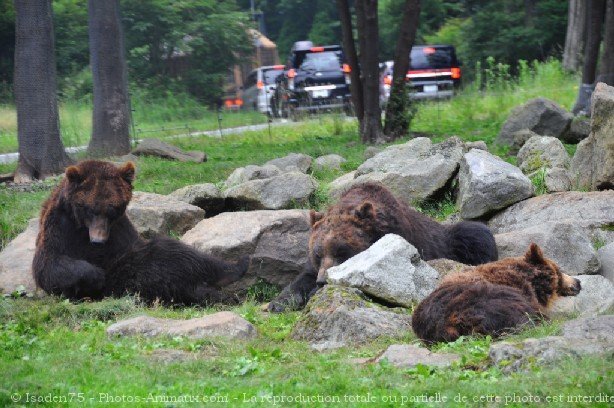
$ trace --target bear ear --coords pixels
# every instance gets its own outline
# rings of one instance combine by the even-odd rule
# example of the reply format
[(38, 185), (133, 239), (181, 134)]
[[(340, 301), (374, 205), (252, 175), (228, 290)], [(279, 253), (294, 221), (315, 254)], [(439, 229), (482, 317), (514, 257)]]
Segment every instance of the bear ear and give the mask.
[(119, 169), (121, 177), (125, 180), (130, 184), (134, 181), (135, 175), (135, 165), (131, 162), (127, 162), (126, 164)]
[(313, 226), (314, 224), (322, 219), (324, 215), (322, 212), (318, 212), (312, 209), (311, 211), (310, 209), (310, 225)]
[(76, 166), (70, 166), (66, 168), (65, 173), (66, 178), (72, 183), (79, 183), (83, 181), (83, 177), (78, 167)]
[(365, 201), (365, 202), (355, 209), (354, 214), (357, 218), (362, 219), (374, 219), (375, 217), (375, 211), (374, 207), (372, 203), (368, 201)]
[(543, 253), (541, 249), (537, 244), (533, 243), (532, 242), (525, 256), (525, 260), (529, 263), (536, 265), (540, 265), (545, 263), (545, 259)]

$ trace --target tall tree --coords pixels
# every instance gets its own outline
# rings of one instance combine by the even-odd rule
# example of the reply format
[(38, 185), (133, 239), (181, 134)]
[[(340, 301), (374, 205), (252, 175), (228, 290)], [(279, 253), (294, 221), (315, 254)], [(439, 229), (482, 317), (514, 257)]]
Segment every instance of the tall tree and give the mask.
[(353, 32), (352, 19), (348, 0), (337, 0), (337, 4), (341, 25), (343, 49), (348, 62), (351, 68), (350, 75), (351, 82), (350, 86), (353, 105), (359, 124), (359, 129), (362, 129), (362, 124), (364, 113), (363, 93), (360, 70)]
[(603, 52), (600, 59), (599, 73), (596, 82), (604, 82), (610, 86), (614, 86), (614, 0), (607, 0), (605, 12), (605, 26), (603, 38)]
[(582, 113), (590, 114), (590, 101), (596, 77), (597, 65), (601, 41), (601, 35), (605, 10), (605, 0), (593, 0), (589, 2), (587, 17), (587, 39), (585, 47), (581, 84), (576, 102), (572, 110), (573, 114)]
[(363, 92), (364, 114), (361, 130), (361, 140), (365, 143), (375, 144), (384, 142), (384, 137), (381, 120), (381, 113), (379, 93), (379, 45), (378, 0), (356, 0), (357, 25), (360, 48), (360, 61)]
[(88, 148), (88, 154), (95, 156), (123, 155), (130, 151), (129, 127), (130, 121), (129, 98), (127, 88), (127, 71), (123, 33), (120, 17), (119, 0), (88, 0), (89, 37), (90, 47), (90, 63), (92, 68), (93, 88), (93, 127), (92, 136)]
[(17, 112), (19, 155), (18, 165), (14, 177), (15, 182), (26, 182), (36, 178), (41, 179), (61, 171), (72, 161), (65, 152), (60, 136), (58, 108), (56, 93), (56, 67), (54, 53), (54, 41), (51, 0), (15, 0), (14, 4), (16, 17), (15, 32), (15, 51), (14, 92)]
[(586, 24), (587, 2), (584, 0), (569, 0), (568, 18), (568, 22), (562, 63), (564, 68), (570, 71), (577, 71), (581, 65), (581, 60), (586, 33)]
[(386, 109), (386, 119), (384, 132), (388, 139), (396, 139), (406, 134), (409, 127), (409, 118), (407, 114), (410, 102), (406, 82), (406, 77), (410, 64), (410, 52), (415, 40), (418, 27), (421, 5), (419, 0), (405, 0), (405, 8), (399, 30), (397, 42), (395, 50), (392, 84), (389, 100)]

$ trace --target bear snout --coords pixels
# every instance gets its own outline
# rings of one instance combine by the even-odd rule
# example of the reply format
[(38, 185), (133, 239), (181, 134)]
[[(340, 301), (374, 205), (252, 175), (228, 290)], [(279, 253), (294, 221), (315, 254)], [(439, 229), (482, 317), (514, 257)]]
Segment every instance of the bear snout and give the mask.
[(574, 296), (580, 293), (581, 289), (581, 283), (579, 279), (575, 278), (573, 278), (574, 282), (574, 284), (571, 288), (571, 291)]
[(96, 216), (89, 223), (88, 228), (89, 232), (90, 242), (94, 244), (104, 244), (108, 240), (109, 234), (109, 222), (106, 217)]

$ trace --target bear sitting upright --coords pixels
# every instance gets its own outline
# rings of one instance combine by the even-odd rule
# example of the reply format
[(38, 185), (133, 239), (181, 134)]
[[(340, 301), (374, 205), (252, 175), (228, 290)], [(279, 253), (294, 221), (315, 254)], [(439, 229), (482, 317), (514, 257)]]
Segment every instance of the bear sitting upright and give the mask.
[(178, 241), (165, 237), (143, 240), (124, 213), (131, 198), (135, 167), (130, 162), (121, 167), (106, 162), (90, 160), (66, 168), (65, 177), (43, 205), (40, 220), (40, 226), (33, 263), (33, 274), (37, 285), (50, 294), (63, 295), (70, 299), (97, 299), (107, 296), (122, 296), (128, 293), (139, 294), (142, 299), (150, 302), (158, 299), (166, 303), (197, 304), (229, 300), (222, 293), (219, 288), (240, 278), (247, 270), (247, 260), (233, 264), (207, 256)]
[(366, 249), (386, 234), (395, 234), (401, 236), (418, 249), (423, 260), (446, 258), (470, 265), (476, 265), (497, 260), (498, 255), (494, 237), (486, 225), (476, 222), (462, 222), (452, 225), (442, 225), (410, 207), (404, 202), (398, 199), (384, 186), (374, 183), (366, 183), (353, 187), (344, 193), (337, 204), (328, 209), (326, 214), (311, 212), (312, 229), (309, 241), (309, 250), (310, 262), (306, 271), (287, 287), (269, 306), (269, 311), (283, 311), (287, 306), (302, 307), (318, 285), (324, 285), (326, 281), (326, 270), (343, 262)]
[(550, 305), (558, 296), (576, 296), (581, 290), (580, 281), (561, 272), (560, 268), (551, 260), (544, 258), (542, 251), (536, 244), (532, 243), (524, 257), (503, 259), (499, 261), (481, 265), (470, 271), (452, 274), (445, 277), (438, 288), (421, 302), (416, 308), (412, 317), (412, 327), (417, 336), (423, 341), (428, 344), (444, 341), (453, 341), (461, 336), (475, 334), (490, 335), (495, 337), (523, 326), (535, 319), (544, 318)]

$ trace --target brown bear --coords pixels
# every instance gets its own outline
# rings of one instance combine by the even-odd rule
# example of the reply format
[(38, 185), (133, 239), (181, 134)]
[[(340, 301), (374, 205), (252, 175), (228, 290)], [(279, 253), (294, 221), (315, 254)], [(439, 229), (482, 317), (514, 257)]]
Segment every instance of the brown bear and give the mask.
[(497, 260), (498, 256), (497, 249), (493, 235), (484, 224), (476, 222), (462, 222), (452, 225), (443, 225), (418, 212), (396, 197), (382, 185), (374, 183), (367, 183), (353, 187), (344, 193), (337, 204), (328, 209), (326, 214), (311, 212), (312, 229), (309, 241), (310, 262), (307, 270), (286, 288), (269, 306), (269, 311), (282, 311), (288, 306), (301, 307), (319, 285), (324, 285), (326, 281), (326, 270), (343, 262), (366, 249), (386, 234), (398, 234), (416, 247), (424, 260), (443, 258), (451, 259), (469, 265), (476, 265)]
[(427, 344), (453, 341), (464, 335), (482, 334), (496, 337), (517, 329), (536, 319), (546, 318), (549, 307), (558, 296), (576, 296), (581, 288), (580, 281), (561, 272), (560, 268), (552, 260), (545, 258), (539, 246), (532, 243), (524, 257), (510, 258), (478, 266), (469, 271), (455, 273), (445, 277), (438, 288), (422, 301), (415, 309), (412, 318), (412, 327), (417, 336)]
[(145, 301), (159, 300), (167, 303), (186, 304), (199, 304), (232, 300), (221, 293), (220, 287), (238, 279), (247, 271), (247, 262), (245, 258), (238, 264), (229, 263), (206, 255), (176, 240), (165, 237), (158, 237), (148, 240), (141, 239), (124, 212), (132, 196), (132, 184), (136, 169), (131, 162), (119, 167), (103, 161), (88, 160), (66, 169), (64, 178), (43, 205), (40, 220), (40, 226), (33, 263), (33, 274), (37, 285), (50, 294), (62, 295), (70, 299), (97, 299), (107, 296), (122, 296), (128, 293), (137, 294)]

